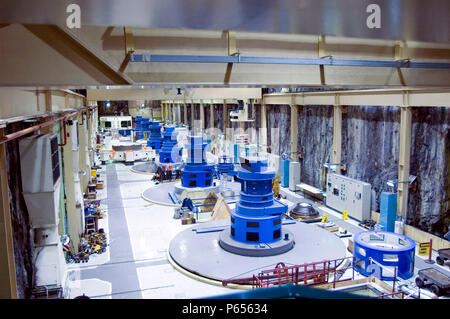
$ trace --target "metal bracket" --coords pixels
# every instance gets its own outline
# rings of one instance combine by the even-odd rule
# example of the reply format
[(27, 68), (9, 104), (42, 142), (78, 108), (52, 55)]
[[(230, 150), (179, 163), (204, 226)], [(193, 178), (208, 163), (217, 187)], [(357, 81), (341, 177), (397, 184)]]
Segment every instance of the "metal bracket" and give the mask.
[(238, 55), (239, 53), (238, 49), (237, 51), (236, 40), (236, 32), (234, 31), (227, 31), (228, 49), (228, 55), (231, 56)]
[(125, 54), (127, 55), (131, 53), (135, 52), (135, 43), (133, 33), (133, 29), (130, 27), (124, 27), (125, 46)]
[(394, 60), (397, 61), (407, 61), (409, 65), (409, 62), (410, 58), (405, 56), (405, 53), (407, 49), (406, 46), (405, 41), (403, 41), (397, 40), (399, 41), (395, 41), (394, 48)]

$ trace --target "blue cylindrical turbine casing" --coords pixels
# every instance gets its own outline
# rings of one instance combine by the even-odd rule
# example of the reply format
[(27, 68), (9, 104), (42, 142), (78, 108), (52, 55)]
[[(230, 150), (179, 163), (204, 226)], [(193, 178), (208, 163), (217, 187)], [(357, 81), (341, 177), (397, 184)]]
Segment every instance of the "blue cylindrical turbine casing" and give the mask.
[(152, 148), (156, 150), (160, 150), (162, 145), (163, 139), (161, 132), (162, 127), (159, 122), (160, 121), (152, 121), (150, 125), (149, 124), (148, 129), (150, 133), (148, 137), (147, 144), (147, 146)]
[(199, 187), (209, 187), (213, 185), (214, 171), (214, 164), (207, 163), (206, 158), (206, 148), (207, 144), (203, 142), (203, 136), (189, 136), (190, 144), (187, 145), (187, 158), (186, 163), (182, 171), (182, 186), (190, 188)]
[(235, 210), (231, 210), (231, 237), (236, 241), (249, 244), (268, 243), (278, 242), (281, 238), (281, 228), (282, 226), (281, 215), (287, 211), (287, 206), (283, 204), (274, 198), (272, 188), (272, 181), (275, 177), (275, 171), (267, 169), (267, 160), (259, 159), (244, 159), (244, 161), (237, 170), (237, 176), (241, 183), (240, 199)]
[(177, 145), (177, 140), (178, 132), (176, 131), (174, 126), (165, 126), (163, 134), (163, 141), (161, 149), (159, 153), (159, 160), (160, 164), (165, 164), (180, 163), (182, 160), (182, 148)]

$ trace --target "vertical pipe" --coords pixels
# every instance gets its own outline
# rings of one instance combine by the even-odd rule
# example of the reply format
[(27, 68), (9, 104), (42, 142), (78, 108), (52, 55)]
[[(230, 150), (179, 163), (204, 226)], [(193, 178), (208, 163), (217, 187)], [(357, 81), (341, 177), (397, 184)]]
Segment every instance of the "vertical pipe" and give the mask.
[[(411, 109), (409, 106), (409, 97), (408, 92), (404, 92), (403, 99), (403, 106), (401, 107), (400, 130), (400, 138), (399, 161), (399, 166), (398, 177), (399, 181), (405, 181), (409, 180), (410, 166), (411, 137), (411, 132), (412, 114)], [(407, 216), (408, 192), (409, 183), (398, 183), (397, 213), (402, 216), (403, 221), (405, 221)]]
[(203, 131), (205, 127), (204, 121), (205, 123), (204, 111), (204, 107), (203, 100), (200, 100), (200, 130)]
[(290, 155), (291, 161), (296, 162), (298, 161), (298, 109), (297, 105), (293, 102), (290, 106), (291, 110), (290, 127), (291, 133), (290, 137), (291, 141), (291, 146)]
[(261, 114), (260, 133), (260, 143), (262, 146), (262, 151), (267, 153), (267, 107), (264, 100), (263, 100), (261, 104)]
[(191, 124), (192, 132), (194, 132), (195, 128), (195, 104), (193, 100), (191, 102)]
[(228, 119), (227, 104), (226, 100), (223, 100), (223, 134), (226, 141), (227, 139), (227, 133)]
[[(340, 104), (340, 96), (336, 93), (335, 100), (333, 119), (334, 124), (333, 127), (333, 163), (341, 163), (341, 159), (342, 137), (342, 107)], [(336, 169), (336, 173), (339, 174), (341, 173), (341, 166), (337, 165)]]
[(210, 101), (210, 118), (209, 122), (211, 141), (211, 151), (213, 154), (217, 154), (217, 152), (215, 150), (216, 137), (214, 133), (214, 101), (212, 98)]
[(187, 107), (185, 99), (183, 102), (184, 112), (184, 123), (187, 127), (188, 123), (187, 112)]
[(172, 121), (175, 125), (176, 121), (176, 109), (174, 101), (172, 101), (171, 106), (171, 111)]
[(429, 254), (428, 262), (430, 263), (432, 262), (431, 257), (432, 259), (432, 239), (430, 238)]
[(214, 128), (214, 107), (213, 100), (211, 100), (210, 109), (210, 122), (209, 120), (210, 124), (210, 128)]

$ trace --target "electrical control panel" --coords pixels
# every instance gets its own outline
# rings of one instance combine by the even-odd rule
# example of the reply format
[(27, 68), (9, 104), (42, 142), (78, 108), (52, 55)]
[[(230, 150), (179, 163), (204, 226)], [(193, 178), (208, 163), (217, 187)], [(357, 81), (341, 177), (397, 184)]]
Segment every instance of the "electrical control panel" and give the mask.
[(371, 185), (368, 183), (349, 178), (338, 174), (329, 173), (327, 177), (326, 198), (326, 205), (340, 212), (347, 209), (348, 216), (360, 221), (366, 220), (370, 219), (371, 195)]

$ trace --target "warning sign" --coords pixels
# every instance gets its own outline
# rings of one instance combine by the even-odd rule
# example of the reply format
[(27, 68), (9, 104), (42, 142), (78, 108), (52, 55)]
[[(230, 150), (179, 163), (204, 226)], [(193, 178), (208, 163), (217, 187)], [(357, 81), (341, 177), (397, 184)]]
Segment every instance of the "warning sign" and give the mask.
[(430, 243), (428, 242), (426, 243), (420, 243), (419, 246), (419, 255), (429, 255), (430, 247)]

